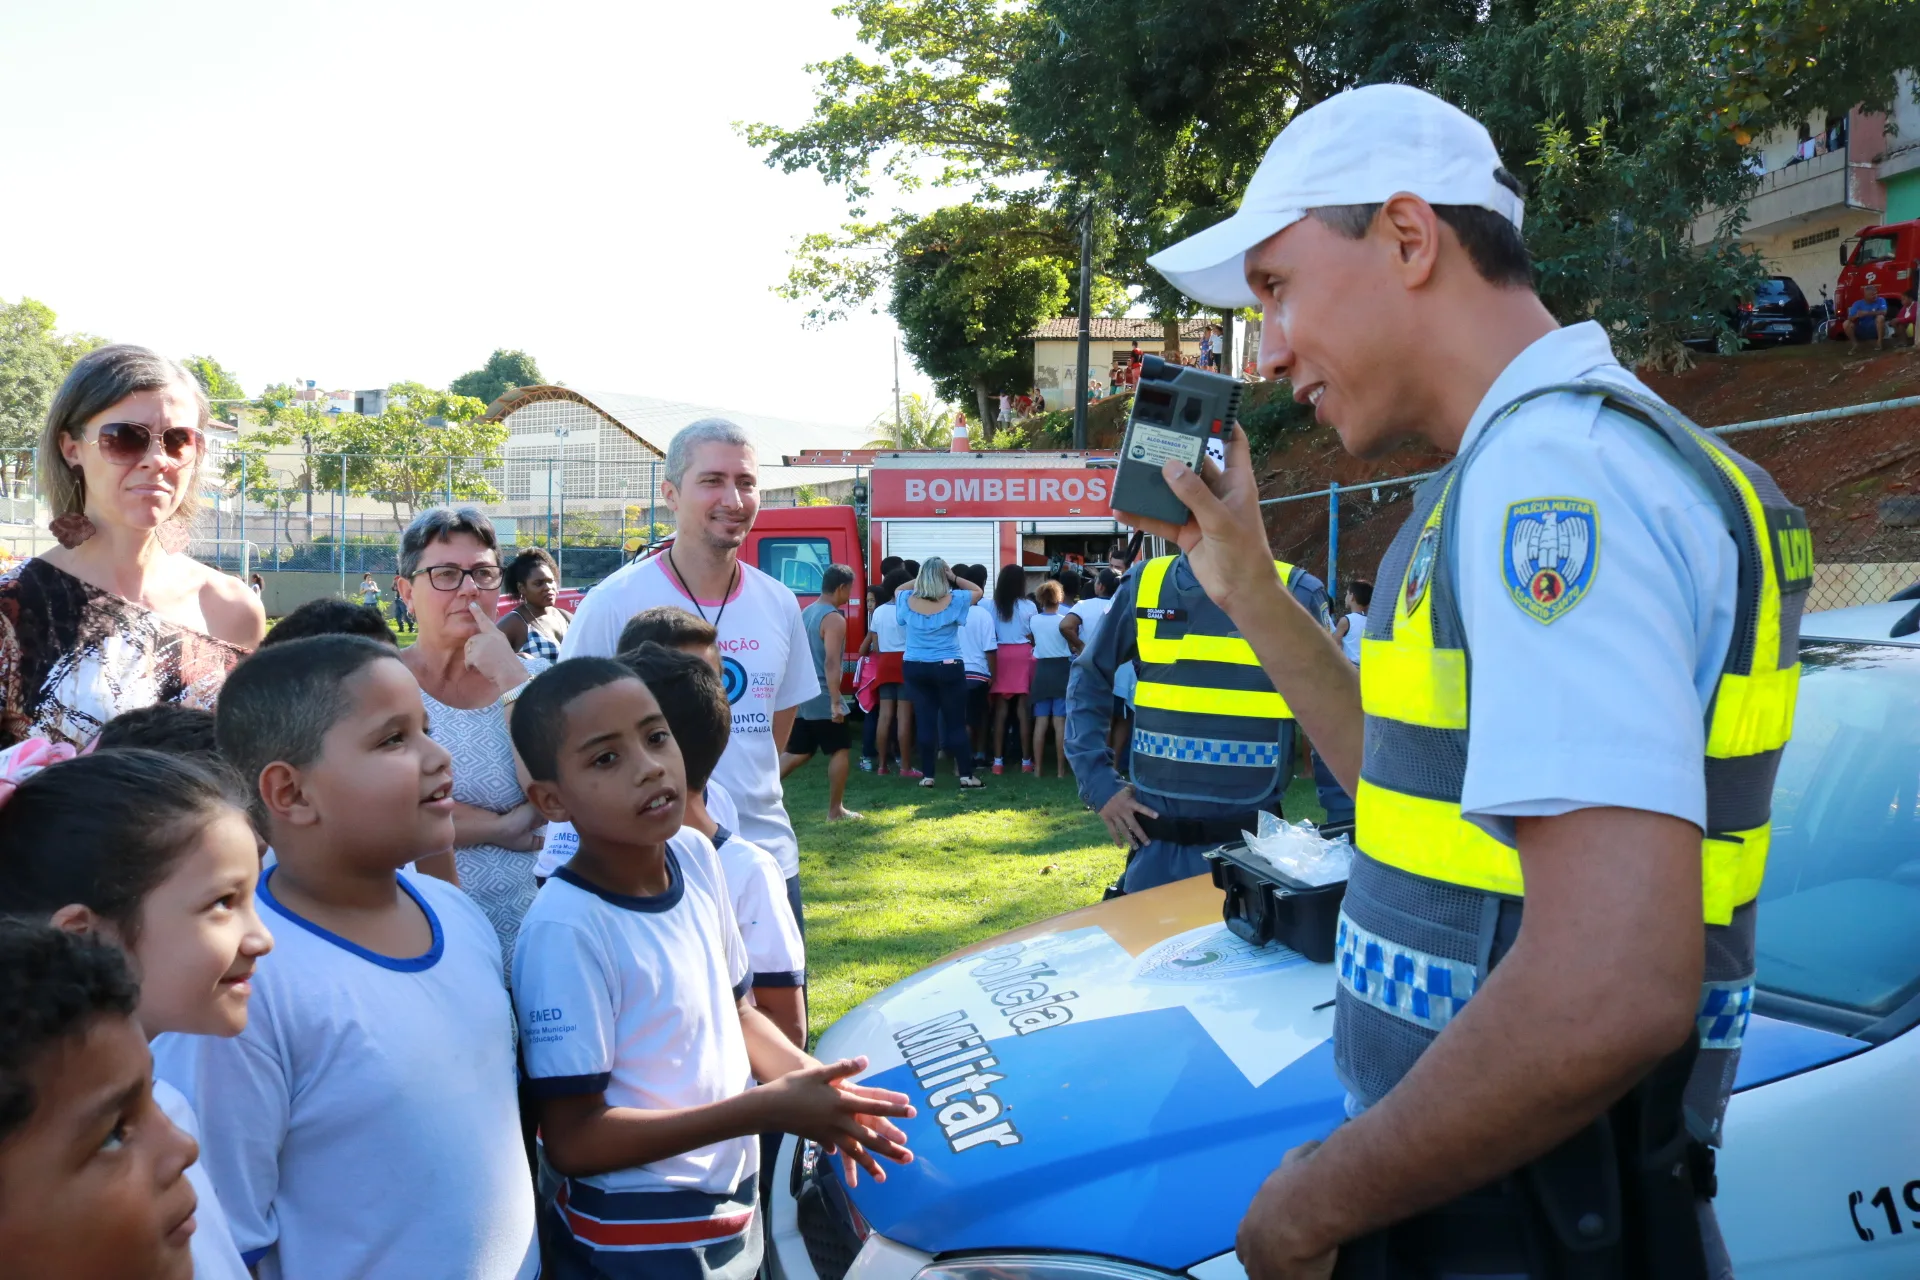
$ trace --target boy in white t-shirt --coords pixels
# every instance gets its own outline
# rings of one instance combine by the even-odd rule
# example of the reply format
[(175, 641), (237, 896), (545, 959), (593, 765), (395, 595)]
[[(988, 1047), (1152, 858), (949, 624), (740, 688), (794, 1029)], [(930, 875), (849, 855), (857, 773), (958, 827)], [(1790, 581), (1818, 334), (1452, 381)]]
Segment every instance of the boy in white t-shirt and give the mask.
[(237, 667), (222, 688), (216, 723), (222, 755), (253, 787), (252, 814), (278, 857), (261, 877), (256, 897), (277, 945), (255, 970), (249, 1025), (234, 1039), (175, 1036), (158, 1061), (158, 1074), (190, 1097), (201, 1120), (201, 1152), (245, 1260), (263, 1280), (528, 1280), (539, 1273), (533, 1189), (519, 1124), (513, 1021), (496, 934), (479, 909), (452, 884), (399, 872), (410, 860), (452, 847), (451, 756), (429, 737), (420, 688), (391, 648), (360, 637), (329, 634), (262, 649)]
[(822, 1066), (800, 1051), (745, 999), (752, 974), (716, 856), (704, 835), (681, 827), (687, 787), (682, 755), (657, 700), (627, 666), (608, 658), (565, 660), (533, 680), (520, 699), (511, 725), (516, 748), (531, 777), (528, 797), (550, 821), (571, 821), (580, 836), (579, 851), (541, 890), (520, 929), (513, 970), (526, 1073), (539, 1105), (543, 1154), (559, 1178), (555, 1195), (540, 1207), (549, 1274), (561, 1280), (653, 1278), (749, 1280), (761, 1262), (755, 1134), (779, 1128), (837, 1149), (850, 1179), (859, 1167), (883, 1179), (876, 1156), (902, 1162), (912, 1159), (890, 1117), (914, 1114), (903, 1095), (850, 1083), (865, 1058)]
[(684, 825), (705, 835), (717, 851), (738, 926), (747, 951), (754, 1004), (798, 1047), (804, 1049), (807, 1037), (804, 944), (784, 893), (784, 881), (771, 855), (745, 839), (709, 808), (704, 793), (708, 778), (727, 741), (730, 715), (721, 679), (700, 658), (652, 643), (621, 654), (619, 658), (653, 691), (683, 756), (688, 792)]

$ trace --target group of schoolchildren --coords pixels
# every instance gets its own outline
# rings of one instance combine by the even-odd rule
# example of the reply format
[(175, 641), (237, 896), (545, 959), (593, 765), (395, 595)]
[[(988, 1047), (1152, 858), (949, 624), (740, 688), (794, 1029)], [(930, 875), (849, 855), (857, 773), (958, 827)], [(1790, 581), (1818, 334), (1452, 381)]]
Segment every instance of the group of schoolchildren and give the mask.
[[(1025, 567), (1008, 563), (991, 582), (985, 565), (955, 565), (953, 573), (982, 593), (958, 634), (967, 683), (967, 727), (975, 756), (991, 759), (991, 774), (1002, 775), (1017, 750), (1021, 773), (1043, 772), (1048, 733), (1053, 739), (1056, 776), (1068, 776), (1065, 741), (1070, 661), (1093, 639), (1121, 577), (1111, 566), (1083, 573), (1068, 564), (1049, 574), (1029, 595)], [(897, 594), (913, 590), (920, 563), (891, 556), (881, 562), (882, 578), (869, 592), (868, 637), (862, 652), (876, 655), (875, 710), (866, 720), (861, 769), (883, 775), (892, 772), (894, 748), (899, 747), (898, 772), (911, 780), (925, 775), (909, 761), (914, 719), (928, 712), (909, 703), (902, 662), (908, 642)], [(1120, 691), (1115, 718), (1128, 716), (1128, 688)]]
[(83, 755), (34, 740), (0, 755), (0, 1264), (10, 1276), (94, 1280), (140, 1277), (273, 1278), (751, 1277), (762, 1262), (762, 1136), (793, 1133), (839, 1154), (849, 1180), (911, 1158), (895, 1119), (915, 1114), (904, 1095), (856, 1084), (864, 1058), (821, 1065), (804, 1052), (803, 952), (776, 866), (724, 825), (725, 801), (707, 781), (727, 742), (730, 717), (711, 626), (678, 610), (649, 610), (630, 623), (618, 657), (563, 660), (521, 686), (507, 713), (528, 799), (570, 839), (551, 852), (506, 973), (493, 927), (460, 889), (407, 867), (454, 844), (451, 757), (431, 737), (419, 687), (389, 642), (354, 634), (307, 634), (264, 646), (232, 671), (213, 713), (165, 705), (117, 717)]

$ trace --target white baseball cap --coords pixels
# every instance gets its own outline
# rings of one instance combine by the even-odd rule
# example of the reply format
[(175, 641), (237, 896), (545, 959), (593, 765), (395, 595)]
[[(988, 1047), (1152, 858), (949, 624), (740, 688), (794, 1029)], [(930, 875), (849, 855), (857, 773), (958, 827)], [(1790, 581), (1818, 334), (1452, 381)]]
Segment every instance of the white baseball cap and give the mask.
[(1233, 216), (1150, 257), (1148, 262), (1186, 295), (1214, 307), (1256, 307), (1260, 304), (1244, 280), (1244, 254), (1318, 207), (1382, 203), (1399, 193), (1415, 194), (1432, 204), (1482, 207), (1501, 214), (1520, 228), (1524, 206), (1520, 196), (1494, 179), (1502, 164), (1487, 129), (1463, 111), (1423, 90), (1400, 84), (1378, 84), (1342, 92), (1295, 116), (1270, 145)]

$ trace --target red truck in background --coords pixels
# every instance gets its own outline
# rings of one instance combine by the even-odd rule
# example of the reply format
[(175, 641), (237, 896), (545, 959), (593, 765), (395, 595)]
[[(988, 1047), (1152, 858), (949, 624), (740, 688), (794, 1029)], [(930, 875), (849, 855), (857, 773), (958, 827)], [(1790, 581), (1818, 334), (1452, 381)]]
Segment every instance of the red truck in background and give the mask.
[(1846, 336), (1843, 326), (1850, 307), (1861, 299), (1865, 285), (1872, 282), (1886, 302), (1894, 336), (1913, 341), (1917, 291), (1920, 278), (1920, 220), (1864, 228), (1853, 242), (1840, 249), (1841, 270), (1835, 288), (1834, 319), (1828, 330), (1829, 339), (1844, 340)]

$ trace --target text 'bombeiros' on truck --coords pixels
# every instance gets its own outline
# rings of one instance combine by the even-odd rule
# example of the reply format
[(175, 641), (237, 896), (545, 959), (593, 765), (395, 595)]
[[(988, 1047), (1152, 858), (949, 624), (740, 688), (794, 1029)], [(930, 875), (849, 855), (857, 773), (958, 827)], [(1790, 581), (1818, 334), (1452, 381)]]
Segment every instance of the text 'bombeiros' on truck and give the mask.
[(1005, 564), (1018, 563), (1027, 569), (1032, 587), (1046, 574), (1064, 567), (1104, 566), (1114, 545), (1132, 534), (1111, 514), (1111, 497), (1117, 462), (1113, 450), (974, 450), (962, 428), (947, 451), (811, 451), (782, 460), (787, 464), (864, 468), (863, 480), (856, 485), (856, 508), (866, 518), (865, 545), (867, 564), (876, 565), (890, 555), (920, 562), (937, 555), (952, 565), (984, 564), (993, 575)]

